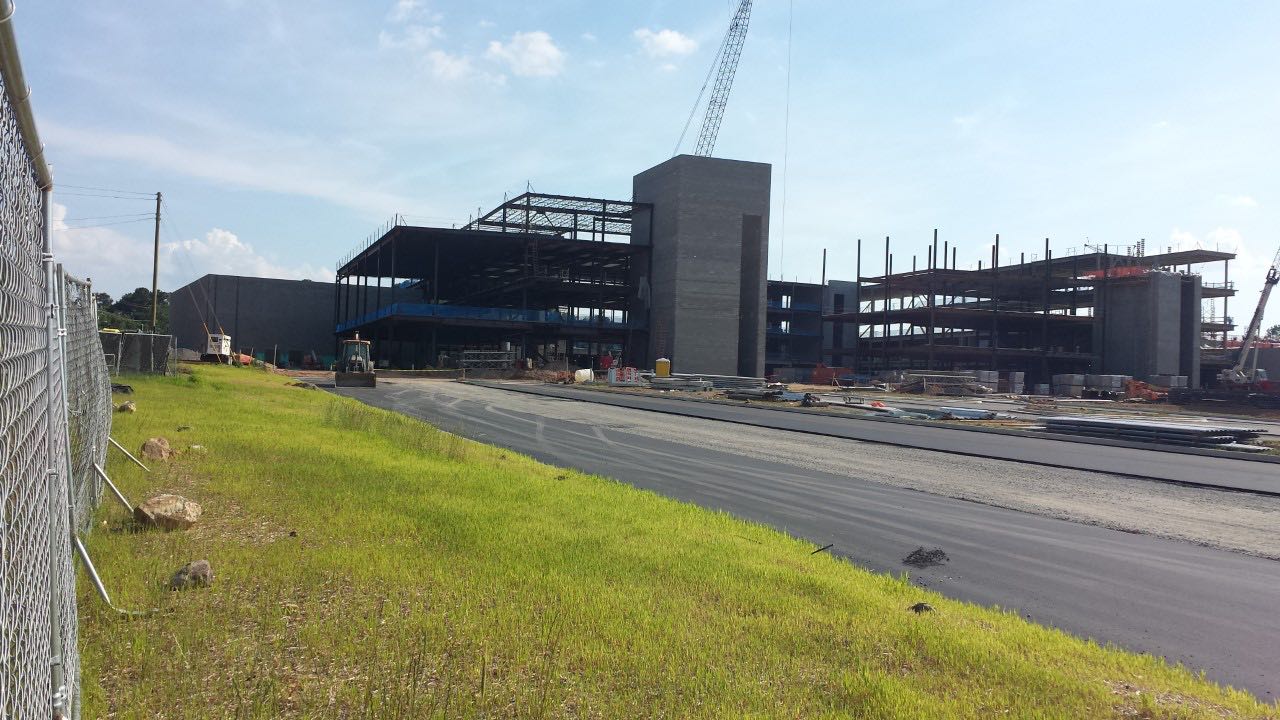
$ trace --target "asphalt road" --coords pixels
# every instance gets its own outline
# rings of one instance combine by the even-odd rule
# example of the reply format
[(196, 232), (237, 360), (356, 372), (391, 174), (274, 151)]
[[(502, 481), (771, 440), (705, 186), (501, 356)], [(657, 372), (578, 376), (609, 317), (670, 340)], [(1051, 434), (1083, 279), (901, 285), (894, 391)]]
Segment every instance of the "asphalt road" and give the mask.
[(951, 427), (861, 418), (856, 416), (793, 412), (743, 405), (682, 400), (665, 397), (580, 389), (554, 385), (523, 383), (472, 382), (482, 386), (562, 398), (603, 403), (615, 406), (672, 413), (688, 416), (858, 440), (1075, 469), (1097, 471), (1186, 484), (1280, 495), (1280, 463), (1098, 444), (1061, 439), (976, 431)]
[[(833, 552), (874, 570), (909, 574), (920, 584), (959, 599), (1014, 609), (1032, 620), (1106, 643), (1162, 656), (1206, 673), (1210, 679), (1249, 690), (1268, 701), (1280, 695), (1280, 615), (1280, 563), (1175, 541), (1127, 533), (953, 499), (778, 463), (505, 409), (504, 390), (486, 390), (492, 398), (482, 403), (449, 394), (450, 382), (395, 381), (374, 388), (336, 391), (370, 404), (412, 415), (459, 434), (527, 454), (543, 461), (611, 477), (630, 484), (776, 527), (820, 546), (834, 542)], [(942, 547), (951, 558), (947, 565), (917, 571), (902, 564), (902, 558), (919, 546)], [(850, 452), (874, 452), (875, 445), (850, 442)], [(557, 403), (566, 400), (547, 397), (536, 402)], [(1009, 472), (1018, 472), (1018, 463), (1009, 463)]]

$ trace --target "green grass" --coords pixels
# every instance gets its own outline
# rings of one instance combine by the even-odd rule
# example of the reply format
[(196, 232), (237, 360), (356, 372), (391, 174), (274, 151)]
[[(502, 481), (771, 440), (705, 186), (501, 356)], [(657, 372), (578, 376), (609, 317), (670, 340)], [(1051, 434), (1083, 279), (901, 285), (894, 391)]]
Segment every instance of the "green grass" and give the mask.
[[(286, 379), (254, 370), (207, 367), (177, 378), (135, 379), (137, 414), (116, 414), (113, 435), (128, 448), (163, 434), (179, 449), (203, 445), (144, 474), (112, 449), (109, 471), (134, 503), (158, 491), (177, 492), (204, 504), (202, 523), (185, 533), (133, 532), (120, 505), (106, 498), (88, 546), (118, 606), (159, 611), (132, 621), (105, 609), (83, 579), (80, 585), (86, 718), (464, 717), (1121, 718), (1275, 717), (1278, 709), (1153, 659), (1097, 646), (1030, 623), (1010, 613), (949, 601), (898, 578), (864, 571), (773, 530), (448, 435), (422, 423), (315, 391), (284, 386)], [(177, 567), (198, 557), (210, 559), (217, 579), (210, 589), (169, 593), (162, 585)], [(923, 599), (938, 611), (917, 616), (906, 608)]]

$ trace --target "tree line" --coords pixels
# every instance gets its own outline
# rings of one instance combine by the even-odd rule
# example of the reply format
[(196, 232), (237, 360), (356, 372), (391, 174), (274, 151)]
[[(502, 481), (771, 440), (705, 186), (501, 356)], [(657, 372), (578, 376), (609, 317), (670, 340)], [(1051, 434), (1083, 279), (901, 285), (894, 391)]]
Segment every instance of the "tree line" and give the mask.
[[(98, 305), (98, 325), (100, 329), (114, 329), (122, 331), (149, 331), (152, 317), (152, 294), (149, 288), (139, 287), (117, 299), (113, 299), (108, 293), (93, 293)], [(169, 334), (169, 292), (158, 291), (158, 300), (157, 325), (155, 332), (162, 334)]]

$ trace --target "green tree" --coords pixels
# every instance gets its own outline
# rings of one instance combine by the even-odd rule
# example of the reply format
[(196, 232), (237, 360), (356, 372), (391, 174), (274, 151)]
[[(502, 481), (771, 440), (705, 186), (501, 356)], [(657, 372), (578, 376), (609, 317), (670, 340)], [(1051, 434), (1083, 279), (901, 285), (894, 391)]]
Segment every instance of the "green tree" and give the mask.
[[(113, 302), (109, 294), (96, 292), (95, 297), (99, 303), (99, 327), (131, 331), (146, 330), (150, 328), (152, 297), (151, 290), (140, 286)], [(164, 334), (169, 332), (169, 293), (162, 291), (158, 292), (157, 332)]]
[(1280, 324), (1270, 326), (1265, 335), (1270, 338), (1280, 338)]

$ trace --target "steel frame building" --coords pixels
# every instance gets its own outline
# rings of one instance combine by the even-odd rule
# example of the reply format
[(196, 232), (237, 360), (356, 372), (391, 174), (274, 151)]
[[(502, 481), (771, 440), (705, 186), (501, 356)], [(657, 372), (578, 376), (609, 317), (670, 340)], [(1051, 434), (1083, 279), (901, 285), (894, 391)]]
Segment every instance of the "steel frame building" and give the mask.
[[(1107, 303), (1108, 291), (1119, 299), (1123, 288), (1143, 283), (1151, 272), (1176, 272), (1194, 282), (1194, 319), (1188, 317), (1182, 331), (1197, 348), (1221, 344), (1234, 326), (1225, 314), (1227, 299), (1236, 293), (1226, 274), (1233, 253), (1207, 250), (1192, 250), (1146, 255), (1141, 245), (1112, 250), (1106, 246), (1054, 259), (1047, 240), (1043, 258), (999, 266), (999, 237), (993, 246), (991, 264), (974, 270), (956, 268), (956, 252), (945, 244), (939, 249), (936, 235), (925, 251), (925, 269), (917, 269), (914, 256), (911, 271), (894, 273), (892, 249), (886, 237), (883, 262), (888, 272), (879, 276), (863, 276), (861, 240), (857, 252), (857, 309), (823, 316), (826, 323), (854, 323), (858, 329), (856, 342), (823, 348), (825, 356), (850, 361), (856, 372), (867, 373), (895, 369), (980, 369), (1023, 370), (1040, 383), (1057, 373), (1102, 372), (1111, 365), (1106, 354), (1115, 343), (1107, 337), (1108, 327), (1115, 334), (1120, 311), (1117, 302)], [(1224, 282), (1204, 283), (1192, 267), (1222, 261)], [(1199, 309), (1200, 300), (1222, 298), (1224, 317), (1202, 320)], [(1203, 359), (1206, 371), (1216, 364), (1216, 355), (1211, 349), (1195, 358), (1196, 369)], [(1133, 322), (1132, 333), (1150, 332), (1142, 322)]]
[(632, 242), (632, 226), (638, 215), (651, 214), (651, 206), (643, 203), (532, 193), (526, 193), (505, 202), (460, 229), (411, 226), (394, 221), (383, 234), (349, 256), (337, 269), (334, 314), (339, 338), (357, 333), (373, 341), (379, 365), (407, 368), (441, 366), (441, 354), (455, 359), (464, 351), (515, 349), (519, 355), (545, 363), (613, 352), (627, 362), (642, 354), (648, 340), (648, 272), (650, 249), (647, 242)]

